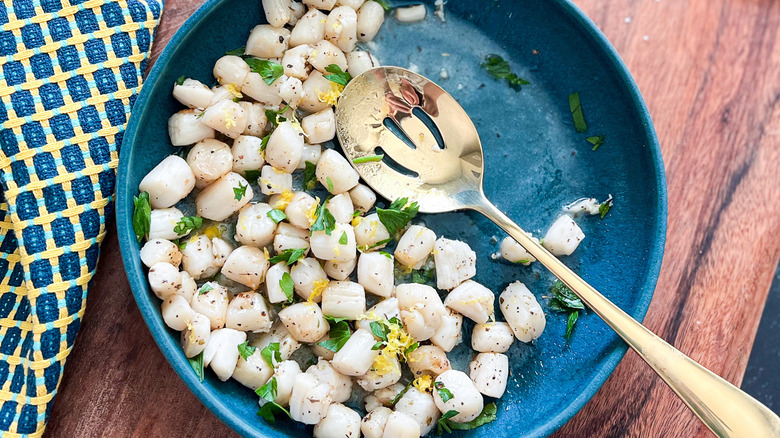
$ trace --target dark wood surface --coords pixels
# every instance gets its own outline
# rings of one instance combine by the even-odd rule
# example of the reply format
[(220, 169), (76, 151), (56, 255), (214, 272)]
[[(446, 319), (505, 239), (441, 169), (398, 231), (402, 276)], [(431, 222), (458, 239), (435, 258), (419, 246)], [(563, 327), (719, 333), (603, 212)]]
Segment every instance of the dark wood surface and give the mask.
[[(780, 250), (780, 1), (769, 0), (578, 0), (579, 6), (598, 24), (623, 57), (645, 97), (661, 141), (668, 181), (669, 219), (666, 252), (657, 290), (645, 322), (650, 328), (707, 367), (738, 385), (741, 381)], [(47, 431), (48, 436), (154, 436), (177, 437), (234, 435), (187, 390), (157, 349), (132, 298), (122, 266), (117, 240), (112, 228), (105, 241), (97, 275), (93, 281), (81, 332), (67, 365)], [(587, 406), (557, 433), (561, 436), (610, 436), (683, 437), (709, 435), (705, 428), (635, 354), (630, 351), (604, 386)], [(168, 0), (154, 47), (155, 55), (196, 8), (201, 0)]]

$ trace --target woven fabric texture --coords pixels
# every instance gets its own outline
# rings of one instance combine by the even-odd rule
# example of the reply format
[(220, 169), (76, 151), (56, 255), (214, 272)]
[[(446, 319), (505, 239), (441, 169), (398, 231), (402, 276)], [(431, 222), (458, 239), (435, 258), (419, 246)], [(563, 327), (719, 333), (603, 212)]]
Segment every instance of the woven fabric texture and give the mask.
[(85, 307), (88, 284), (94, 273), (107, 219), (111, 217), (119, 146), (128, 116), (139, 90), (156, 27), (162, 11), (162, 0), (1, 0), (0, 5), (0, 176), (3, 194), (0, 215), (0, 429), (5, 437), (42, 435), (66, 361), (75, 339)]

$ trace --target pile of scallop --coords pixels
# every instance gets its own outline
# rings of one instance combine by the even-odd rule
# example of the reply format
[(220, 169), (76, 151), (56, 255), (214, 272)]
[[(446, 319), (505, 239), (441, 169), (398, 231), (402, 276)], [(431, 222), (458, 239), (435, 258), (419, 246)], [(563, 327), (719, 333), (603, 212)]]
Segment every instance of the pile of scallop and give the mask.
[[(335, 132), (334, 106), (347, 80), (379, 64), (367, 50), (359, 50), (378, 32), (387, 12), (379, 2), (358, 0), (262, 0), (268, 23), (253, 28), (244, 47), (218, 59), (212, 69), (218, 85), (210, 87), (195, 79), (179, 78), (172, 95), (187, 108), (169, 118), (169, 138), (178, 151), (155, 166), (141, 181), (133, 220), (140, 241), (147, 239), (139, 252), (152, 290), (160, 299), (164, 323), (181, 334), (181, 347), (201, 380), (207, 367), (222, 381), (232, 378), (260, 395), (260, 414), (269, 421), (285, 416), (311, 426), (316, 437), (418, 437), (437, 430), (471, 429), (496, 419), (496, 400), (504, 394), (509, 374), (507, 351), (515, 338), (528, 344), (543, 333), (546, 316), (532, 293), (520, 282), (511, 283), (497, 298), (504, 322), (495, 320), (495, 293), (474, 280), (477, 254), (466, 243), (441, 237), (415, 221), (418, 206), (403, 199), (375, 207), (376, 197), (343, 155), (331, 148)], [(467, 370), (454, 370), (446, 354), (462, 341), (463, 316), (475, 322), (470, 342), (475, 353)], [(544, 245), (569, 254), (584, 237), (575, 223), (563, 220)], [(526, 263), (534, 259), (512, 240), (501, 244), (506, 259)], [(397, 16), (409, 17), (408, 9)]]

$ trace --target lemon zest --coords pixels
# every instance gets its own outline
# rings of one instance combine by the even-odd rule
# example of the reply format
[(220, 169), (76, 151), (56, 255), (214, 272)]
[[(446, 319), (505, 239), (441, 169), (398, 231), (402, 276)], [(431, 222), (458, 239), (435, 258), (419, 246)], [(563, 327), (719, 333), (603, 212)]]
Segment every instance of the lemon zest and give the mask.
[(329, 284), (329, 280), (326, 278), (318, 280), (314, 280), (313, 283), (314, 288), (312, 290), (307, 300), (309, 303), (313, 303), (316, 298), (322, 294), (322, 293)]
[(318, 92), (317, 97), (320, 102), (326, 103), (330, 105), (337, 106), (337, 102), (340, 95), (344, 88), (344, 86), (331, 81), (330, 86), (330, 91), (322, 92), (317, 89), (314, 90)]
[(357, 227), (362, 222), (363, 218), (359, 216), (357, 216), (352, 219), (351, 223), (353, 227)]
[(285, 210), (294, 197), (296, 195), (292, 191), (284, 190), (279, 196), (273, 205), (274, 209)]
[(433, 379), (431, 375), (426, 374), (416, 379), (411, 384), (421, 392), (432, 392), (433, 388)]
[(313, 202), (311, 206), (306, 212), (306, 217), (310, 225), (310, 226), (314, 224), (315, 223), (317, 218), (316, 216), (316, 212), (319, 206), (319, 201), (320, 201), (318, 197), (317, 198), (316, 196), (314, 204)]
[(267, 248), (265, 246), (263, 249), (264, 254), (266, 258), (266, 259), (270, 259), (271, 257)]
[(372, 220), (370, 223), (371, 227), (369, 233), (369, 238), (373, 238), (376, 234), (378, 227), (378, 222)]
[(406, 350), (416, 342), (404, 329), (402, 325), (392, 323), (386, 320), (381, 320), (381, 323), (386, 326), (389, 330), (384, 348), (379, 353), (372, 366), (380, 376), (396, 370), (397, 368), (395, 360), (409, 360), (406, 356)]
[(239, 98), (239, 99), (243, 97), (243, 94), (239, 91), (237, 86), (233, 83), (229, 83), (224, 86), (226, 90), (230, 92), (234, 97)]

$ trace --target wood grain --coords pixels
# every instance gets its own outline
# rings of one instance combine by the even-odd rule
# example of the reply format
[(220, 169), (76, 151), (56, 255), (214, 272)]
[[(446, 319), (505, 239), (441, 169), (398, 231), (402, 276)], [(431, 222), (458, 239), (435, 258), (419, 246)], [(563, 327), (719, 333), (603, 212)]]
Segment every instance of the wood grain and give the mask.
[[(598, 24), (625, 60), (647, 102), (662, 144), (669, 189), (669, 220), (666, 252), (658, 287), (645, 322), (653, 330), (704, 365), (736, 384), (741, 381), (775, 267), (780, 255), (780, 40), (780, 2), (771, 0), (579, 0), (578, 5)], [(47, 433), (52, 436), (232, 436), (232, 432), (198, 402), (164, 360), (143, 323), (124, 276), (116, 236), (112, 231), (104, 244), (100, 265), (89, 295), (88, 308), (76, 346), (67, 365)], [(619, 436), (666, 437), (708, 436), (706, 429), (636, 355), (630, 351), (601, 390), (557, 435), (606, 437)], [(200, 0), (167, 0), (152, 58), (197, 6)]]

